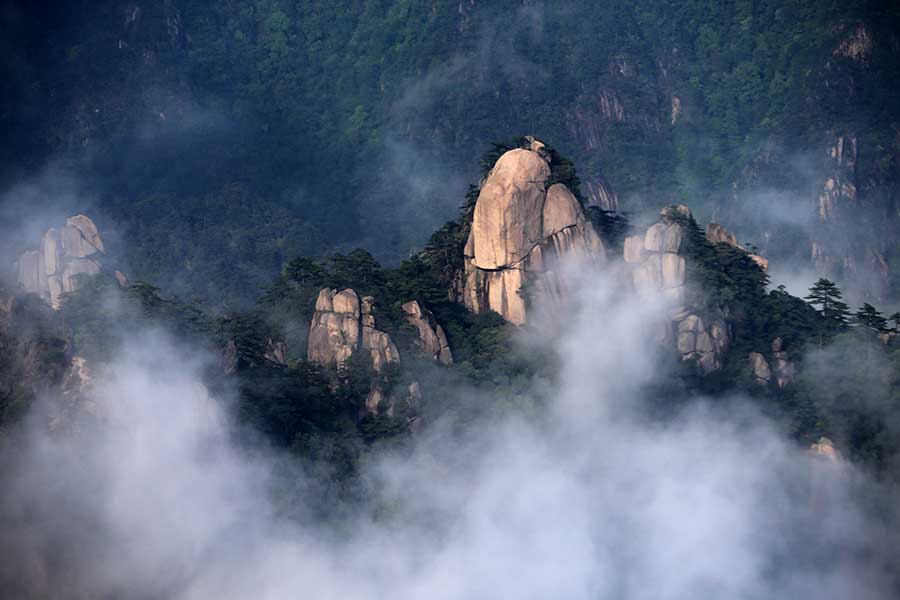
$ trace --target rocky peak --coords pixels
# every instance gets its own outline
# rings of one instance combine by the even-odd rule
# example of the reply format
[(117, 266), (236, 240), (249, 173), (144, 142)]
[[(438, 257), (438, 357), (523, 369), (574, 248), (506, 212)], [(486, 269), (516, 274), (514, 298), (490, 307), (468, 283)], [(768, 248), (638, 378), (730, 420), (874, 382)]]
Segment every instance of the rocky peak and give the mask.
[(63, 293), (75, 291), (81, 284), (81, 277), (98, 275), (102, 270), (102, 259), (106, 252), (103, 241), (95, 224), (90, 218), (84, 215), (77, 215), (68, 218), (66, 224), (59, 228), (49, 228), (42, 237), (37, 250), (30, 250), (21, 254), (18, 260), (18, 284), (27, 293), (35, 293), (45, 300), (55, 309), (60, 307), (60, 298)]
[(547, 279), (552, 271), (551, 262), (564, 256), (577, 255), (594, 260), (605, 260), (605, 249), (601, 240), (585, 217), (581, 205), (568, 188), (560, 183), (546, 186), (551, 174), (549, 155), (544, 144), (533, 138), (526, 138), (527, 146), (506, 151), (497, 161), (482, 185), (474, 210), (472, 225), (464, 253), (465, 268), (464, 303), (475, 312), (494, 310), (512, 323), (521, 324), (526, 321), (525, 299), (520, 292), (527, 281), (533, 281), (538, 292), (548, 284)]

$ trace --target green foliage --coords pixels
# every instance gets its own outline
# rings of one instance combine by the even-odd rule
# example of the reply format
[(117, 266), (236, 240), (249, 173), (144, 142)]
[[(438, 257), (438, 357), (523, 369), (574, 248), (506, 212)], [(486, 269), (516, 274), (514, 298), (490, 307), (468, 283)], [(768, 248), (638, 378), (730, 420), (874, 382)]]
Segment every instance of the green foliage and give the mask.
[(839, 288), (831, 281), (821, 277), (809, 290), (809, 295), (803, 298), (813, 306), (817, 306), (820, 317), (820, 322), (818, 334), (820, 338), (820, 346), (823, 340), (832, 338), (848, 328), (850, 314), (849, 307), (842, 300), (842, 294)]
[(875, 307), (868, 303), (864, 303), (861, 308), (857, 311), (853, 317), (853, 322), (858, 326), (866, 327), (874, 333), (883, 333), (888, 330), (887, 321), (881, 313)]

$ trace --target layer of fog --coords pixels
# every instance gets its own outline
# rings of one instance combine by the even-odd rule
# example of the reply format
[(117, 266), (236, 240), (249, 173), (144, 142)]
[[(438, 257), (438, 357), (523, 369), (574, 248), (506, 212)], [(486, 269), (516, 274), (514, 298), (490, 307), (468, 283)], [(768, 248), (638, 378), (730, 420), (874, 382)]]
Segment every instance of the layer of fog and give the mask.
[(385, 452), (368, 458), (362, 472), (370, 496), (361, 504), (348, 504), (344, 527), (327, 527), (315, 520), (317, 482), (302, 468), (291, 472), (295, 518), (281, 517), (270, 491), (280, 486), (285, 458), (265, 449), (240, 449), (231, 442), (228, 398), (211, 397), (201, 381), (209, 359), (162, 332), (129, 332), (113, 364), (95, 367), (87, 419), (73, 431), (49, 433), (48, 416), (36, 407), (23, 434), (4, 448), (0, 589), (18, 597), (101, 598), (292, 598), (300, 595), (321, 598), (769, 598), (773, 597), (888, 598), (896, 591), (890, 543), (896, 541), (892, 514), (879, 518), (859, 499), (876, 489), (851, 467), (813, 459), (740, 400), (724, 405), (697, 399), (672, 420), (657, 421), (641, 409), (640, 393), (660, 375), (652, 338), (665, 317), (663, 306), (625, 293), (610, 270), (579, 274), (580, 285), (562, 321), (548, 318), (528, 335), (527, 344), (552, 342), (562, 362), (558, 383), (535, 386), (534, 393), (548, 402), (546, 410), (485, 421), (460, 434), (435, 421), (418, 434), (412, 455)]

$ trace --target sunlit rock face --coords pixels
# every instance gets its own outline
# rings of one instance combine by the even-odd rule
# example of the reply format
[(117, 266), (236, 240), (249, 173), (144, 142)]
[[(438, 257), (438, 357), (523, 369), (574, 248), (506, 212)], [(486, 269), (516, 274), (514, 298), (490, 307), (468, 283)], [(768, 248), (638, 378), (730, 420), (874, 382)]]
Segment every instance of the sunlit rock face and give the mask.
[(530, 138), (528, 147), (513, 149), (502, 155), (484, 181), (475, 206), (471, 230), (464, 252), (465, 267), (463, 297), (465, 305), (474, 312), (495, 311), (514, 324), (523, 324), (528, 319), (523, 287), (529, 284), (535, 294), (552, 294), (560, 290), (560, 280), (553, 273), (553, 267), (558, 258), (575, 256), (592, 261), (605, 261), (606, 253), (602, 241), (587, 220), (580, 204), (569, 189), (563, 184), (546, 185), (552, 172), (541, 142)]
[(418, 345), (424, 354), (445, 365), (453, 364), (453, 357), (444, 330), (435, 320), (432, 314), (427, 309), (423, 309), (417, 301), (413, 300), (402, 305), (402, 309), (408, 323), (415, 327), (418, 338)]
[(637, 292), (644, 297), (662, 298), (671, 320), (671, 327), (663, 337), (664, 343), (672, 343), (682, 359), (695, 361), (705, 374), (720, 369), (730, 343), (730, 332), (721, 311), (702, 310), (688, 305), (686, 291), (688, 262), (685, 253), (687, 238), (686, 226), (693, 223), (692, 213), (686, 205), (667, 205), (660, 212), (658, 221), (650, 226), (642, 235), (629, 236), (624, 240), (623, 256), (631, 274), (632, 282)]
[(36, 293), (54, 308), (59, 308), (60, 298), (63, 293), (75, 291), (81, 284), (83, 277), (98, 275), (102, 269), (101, 259), (105, 254), (104, 244), (96, 226), (91, 219), (82, 214), (67, 218), (67, 223), (61, 228), (51, 228), (43, 235), (37, 250), (27, 251), (20, 255), (18, 262), (18, 284), (27, 293)]
[(341, 367), (359, 346), (360, 332), (360, 301), (355, 291), (351, 289), (341, 291), (325, 288), (320, 291), (316, 303), (316, 309), (313, 315), (308, 340), (308, 359), (324, 367)]
[[(339, 291), (329, 288), (323, 288), (317, 297), (316, 308), (312, 318), (308, 342), (308, 359), (324, 367), (340, 368), (344, 366), (349, 358), (356, 352), (367, 353), (372, 369), (379, 374), (390, 364), (399, 363), (400, 357), (397, 349), (390, 336), (375, 328), (374, 299), (370, 296), (360, 298), (353, 289)], [(373, 381), (372, 388), (365, 403), (364, 412), (375, 413), (386, 396), (377, 381)]]

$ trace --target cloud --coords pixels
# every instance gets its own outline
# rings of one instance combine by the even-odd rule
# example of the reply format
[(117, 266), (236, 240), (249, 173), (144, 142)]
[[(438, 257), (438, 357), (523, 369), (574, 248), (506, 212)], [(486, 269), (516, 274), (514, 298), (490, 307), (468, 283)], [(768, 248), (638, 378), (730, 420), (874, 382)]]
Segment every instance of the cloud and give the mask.
[[(202, 380), (210, 358), (158, 331), (129, 332), (111, 364), (96, 368), (90, 397), (96, 418), (85, 418), (68, 434), (49, 433), (40, 411), (4, 452), (0, 589), (16, 597), (292, 598), (302, 595), (323, 598), (698, 598), (745, 597), (888, 598), (896, 588), (896, 557), (886, 550), (897, 529), (894, 513), (874, 513), (858, 497), (881, 492), (852, 468), (813, 460), (740, 399), (713, 402), (698, 397), (668, 420), (650, 419), (645, 389), (662, 374), (652, 349), (652, 327), (665, 319), (662, 308), (624, 294), (614, 272), (578, 273), (584, 293), (573, 296), (564, 318), (538, 322), (530, 335), (549, 341), (561, 360), (559, 379), (551, 386), (534, 385), (537, 413), (488, 417), (463, 431), (434, 421), (417, 437), (412, 452), (376, 451), (365, 460), (361, 475), (368, 497), (332, 509), (343, 516), (341, 527), (317, 519), (323, 501), (311, 472), (272, 451), (233, 443), (228, 398), (209, 393)], [(278, 512), (285, 499), (271, 497), (284, 478), (291, 483), (294, 518)]]

